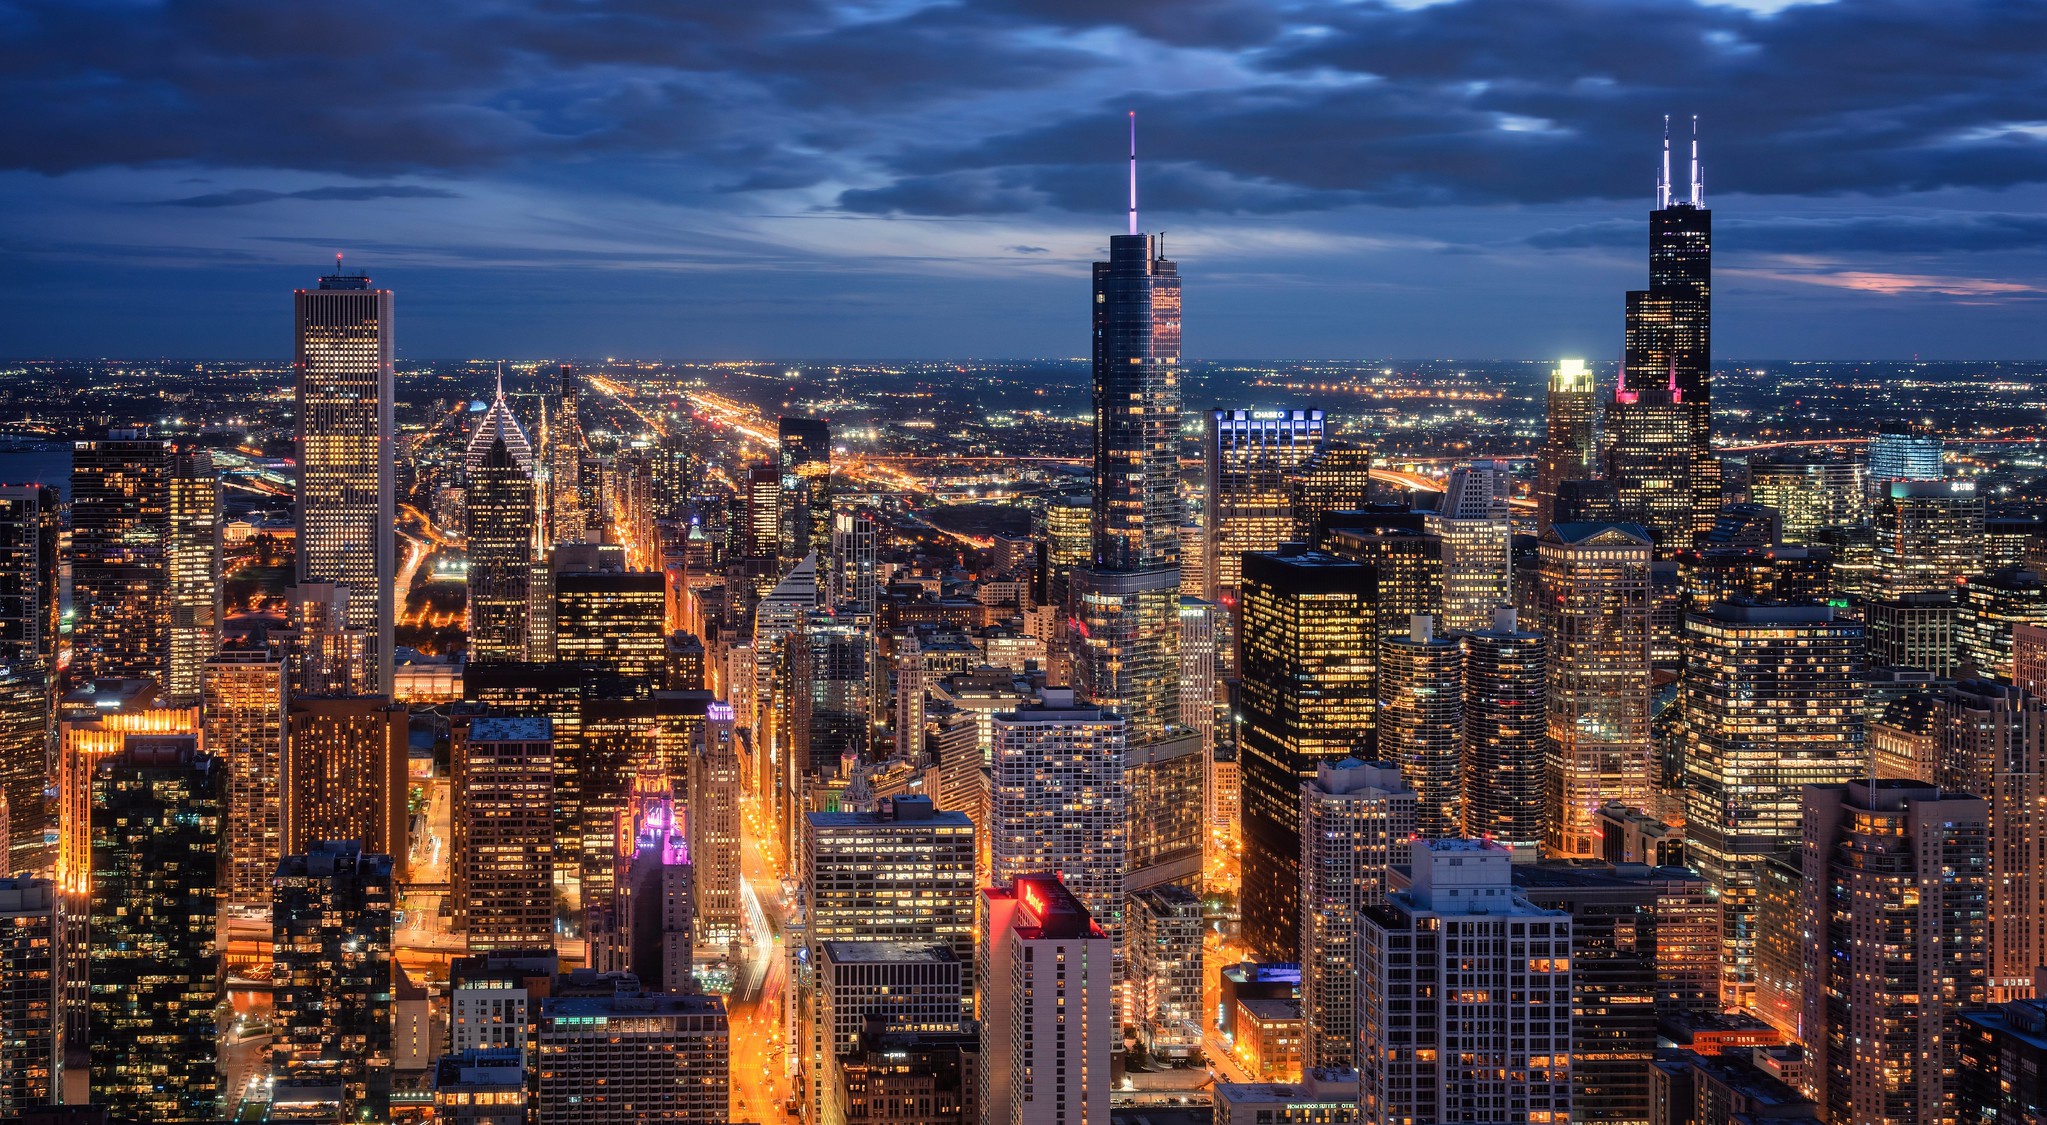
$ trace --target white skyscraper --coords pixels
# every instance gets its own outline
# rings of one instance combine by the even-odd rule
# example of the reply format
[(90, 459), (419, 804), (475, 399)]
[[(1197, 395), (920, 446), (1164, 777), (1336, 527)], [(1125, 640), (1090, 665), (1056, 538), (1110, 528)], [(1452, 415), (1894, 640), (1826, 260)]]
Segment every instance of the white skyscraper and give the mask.
[(1512, 605), (1509, 506), (1511, 482), (1503, 467), (1492, 463), (1457, 468), (1451, 473), (1439, 509), (1424, 516), (1425, 527), (1441, 539), (1443, 559), (1443, 595), (1442, 628), (1448, 632), (1466, 632), (1487, 628), (1497, 607)]
[(1110, 1063), (1113, 1037), (1118, 1035), (1114, 1006), (1114, 942), (1056, 876), (1039, 872), (984, 890), (980, 980), (982, 1120), (987, 1125), (1108, 1125), (1110, 1118)]
[(1358, 946), (1360, 1030), (1357, 1064), (1364, 1121), (1378, 1125), (1427, 1122), (1560, 1123), (1570, 1120), (1572, 1037), (1571, 921), (1567, 912), (1535, 908), (1513, 888), (1509, 850), (1493, 842), (1461, 839), (1420, 841), (1414, 845), (1411, 888), (1362, 911)]
[(1301, 1004), (1304, 1023), (1302, 1060), (1304, 1067), (1351, 1067), (1356, 1049), (1358, 968), (1355, 948), (1359, 910), (1385, 902), (1389, 866), (1407, 862), (1417, 815), (1417, 797), (1393, 762), (1364, 762), (1350, 758), (1317, 764), (1317, 777), (1302, 783), (1302, 888)]
[(372, 287), (366, 276), (338, 273), (320, 278), (317, 288), (295, 292), (298, 449), (297, 576), (299, 584), (334, 583), (347, 589), (348, 627), (364, 633), (367, 689), (379, 695), (391, 691), (395, 616), (395, 493), (393, 293)]
[(1059, 871), (1065, 884), (1112, 937), (1120, 936), (1129, 814), (1124, 764), (1127, 730), (1123, 717), (1074, 702), (1071, 691), (1047, 689), (1042, 704), (995, 716), (990, 830), (993, 884), (1000, 886), (1032, 872)]

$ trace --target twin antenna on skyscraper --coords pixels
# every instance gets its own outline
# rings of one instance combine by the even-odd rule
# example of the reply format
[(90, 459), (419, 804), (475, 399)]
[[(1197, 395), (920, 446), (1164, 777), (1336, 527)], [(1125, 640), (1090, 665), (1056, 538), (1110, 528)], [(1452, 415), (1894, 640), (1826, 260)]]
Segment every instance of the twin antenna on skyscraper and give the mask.
[[(1665, 114), (1664, 122), (1662, 158), (1656, 185), (1656, 205), (1658, 210), (1668, 209), (1672, 203), (1670, 132), (1670, 116)], [(1698, 118), (1695, 113), (1691, 119), (1689, 206), (1700, 208), (1704, 207), (1703, 168), (1699, 158), (1698, 137)], [(1133, 139), (1133, 169), (1134, 165), (1134, 143)]]

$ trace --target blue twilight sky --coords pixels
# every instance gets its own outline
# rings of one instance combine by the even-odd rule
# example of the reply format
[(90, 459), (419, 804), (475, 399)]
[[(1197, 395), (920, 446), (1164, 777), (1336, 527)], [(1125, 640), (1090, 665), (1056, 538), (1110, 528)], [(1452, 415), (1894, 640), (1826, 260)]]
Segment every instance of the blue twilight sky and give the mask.
[(1125, 111), (1139, 112), (1144, 226), (1163, 230), (1186, 278), (1189, 357), (1539, 356), (1617, 352), (1624, 289), (1640, 283), (1661, 114), (1700, 115), (1717, 242), (1716, 353), (1725, 358), (2047, 358), (2047, 4), (2036, 0), (1442, 0), (0, 0), (0, 355), (274, 357), (289, 351), (289, 289), (317, 275), (337, 251), (398, 291), (400, 353), (414, 358), (515, 354), (822, 357), (1047, 356), (1086, 351), (1086, 265), (1123, 226)]

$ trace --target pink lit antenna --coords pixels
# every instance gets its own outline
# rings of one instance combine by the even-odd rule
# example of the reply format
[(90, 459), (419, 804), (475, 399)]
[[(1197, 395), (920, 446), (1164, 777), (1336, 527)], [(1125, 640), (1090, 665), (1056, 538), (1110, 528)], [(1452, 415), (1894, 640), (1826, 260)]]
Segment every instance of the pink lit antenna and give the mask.
[(1129, 166), (1129, 194), (1128, 233), (1133, 236), (1138, 235), (1137, 202), (1137, 167), (1135, 121), (1135, 110), (1129, 112), (1130, 145)]

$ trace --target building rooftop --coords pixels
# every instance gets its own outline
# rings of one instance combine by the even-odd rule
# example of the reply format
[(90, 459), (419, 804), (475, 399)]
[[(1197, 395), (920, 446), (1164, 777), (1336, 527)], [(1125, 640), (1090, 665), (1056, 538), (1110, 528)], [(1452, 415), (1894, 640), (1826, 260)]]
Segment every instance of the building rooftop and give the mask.
[(1281, 1022), (1291, 1020), (1300, 1020), (1302, 1016), (1300, 1001), (1291, 998), (1269, 997), (1238, 998), (1237, 1004), (1249, 1016), (1262, 1022)]
[(473, 742), (525, 742), (552, 741), (551, 719), (544, 717), (522, 717), (482, 716), (470, 720), (468, 739)]
[(828, 941), (823, 943), (825, 957), (836, 964), (915, 963), (951, 963), (957, 959), (950, 947), (942, 944), (899, 941)]

